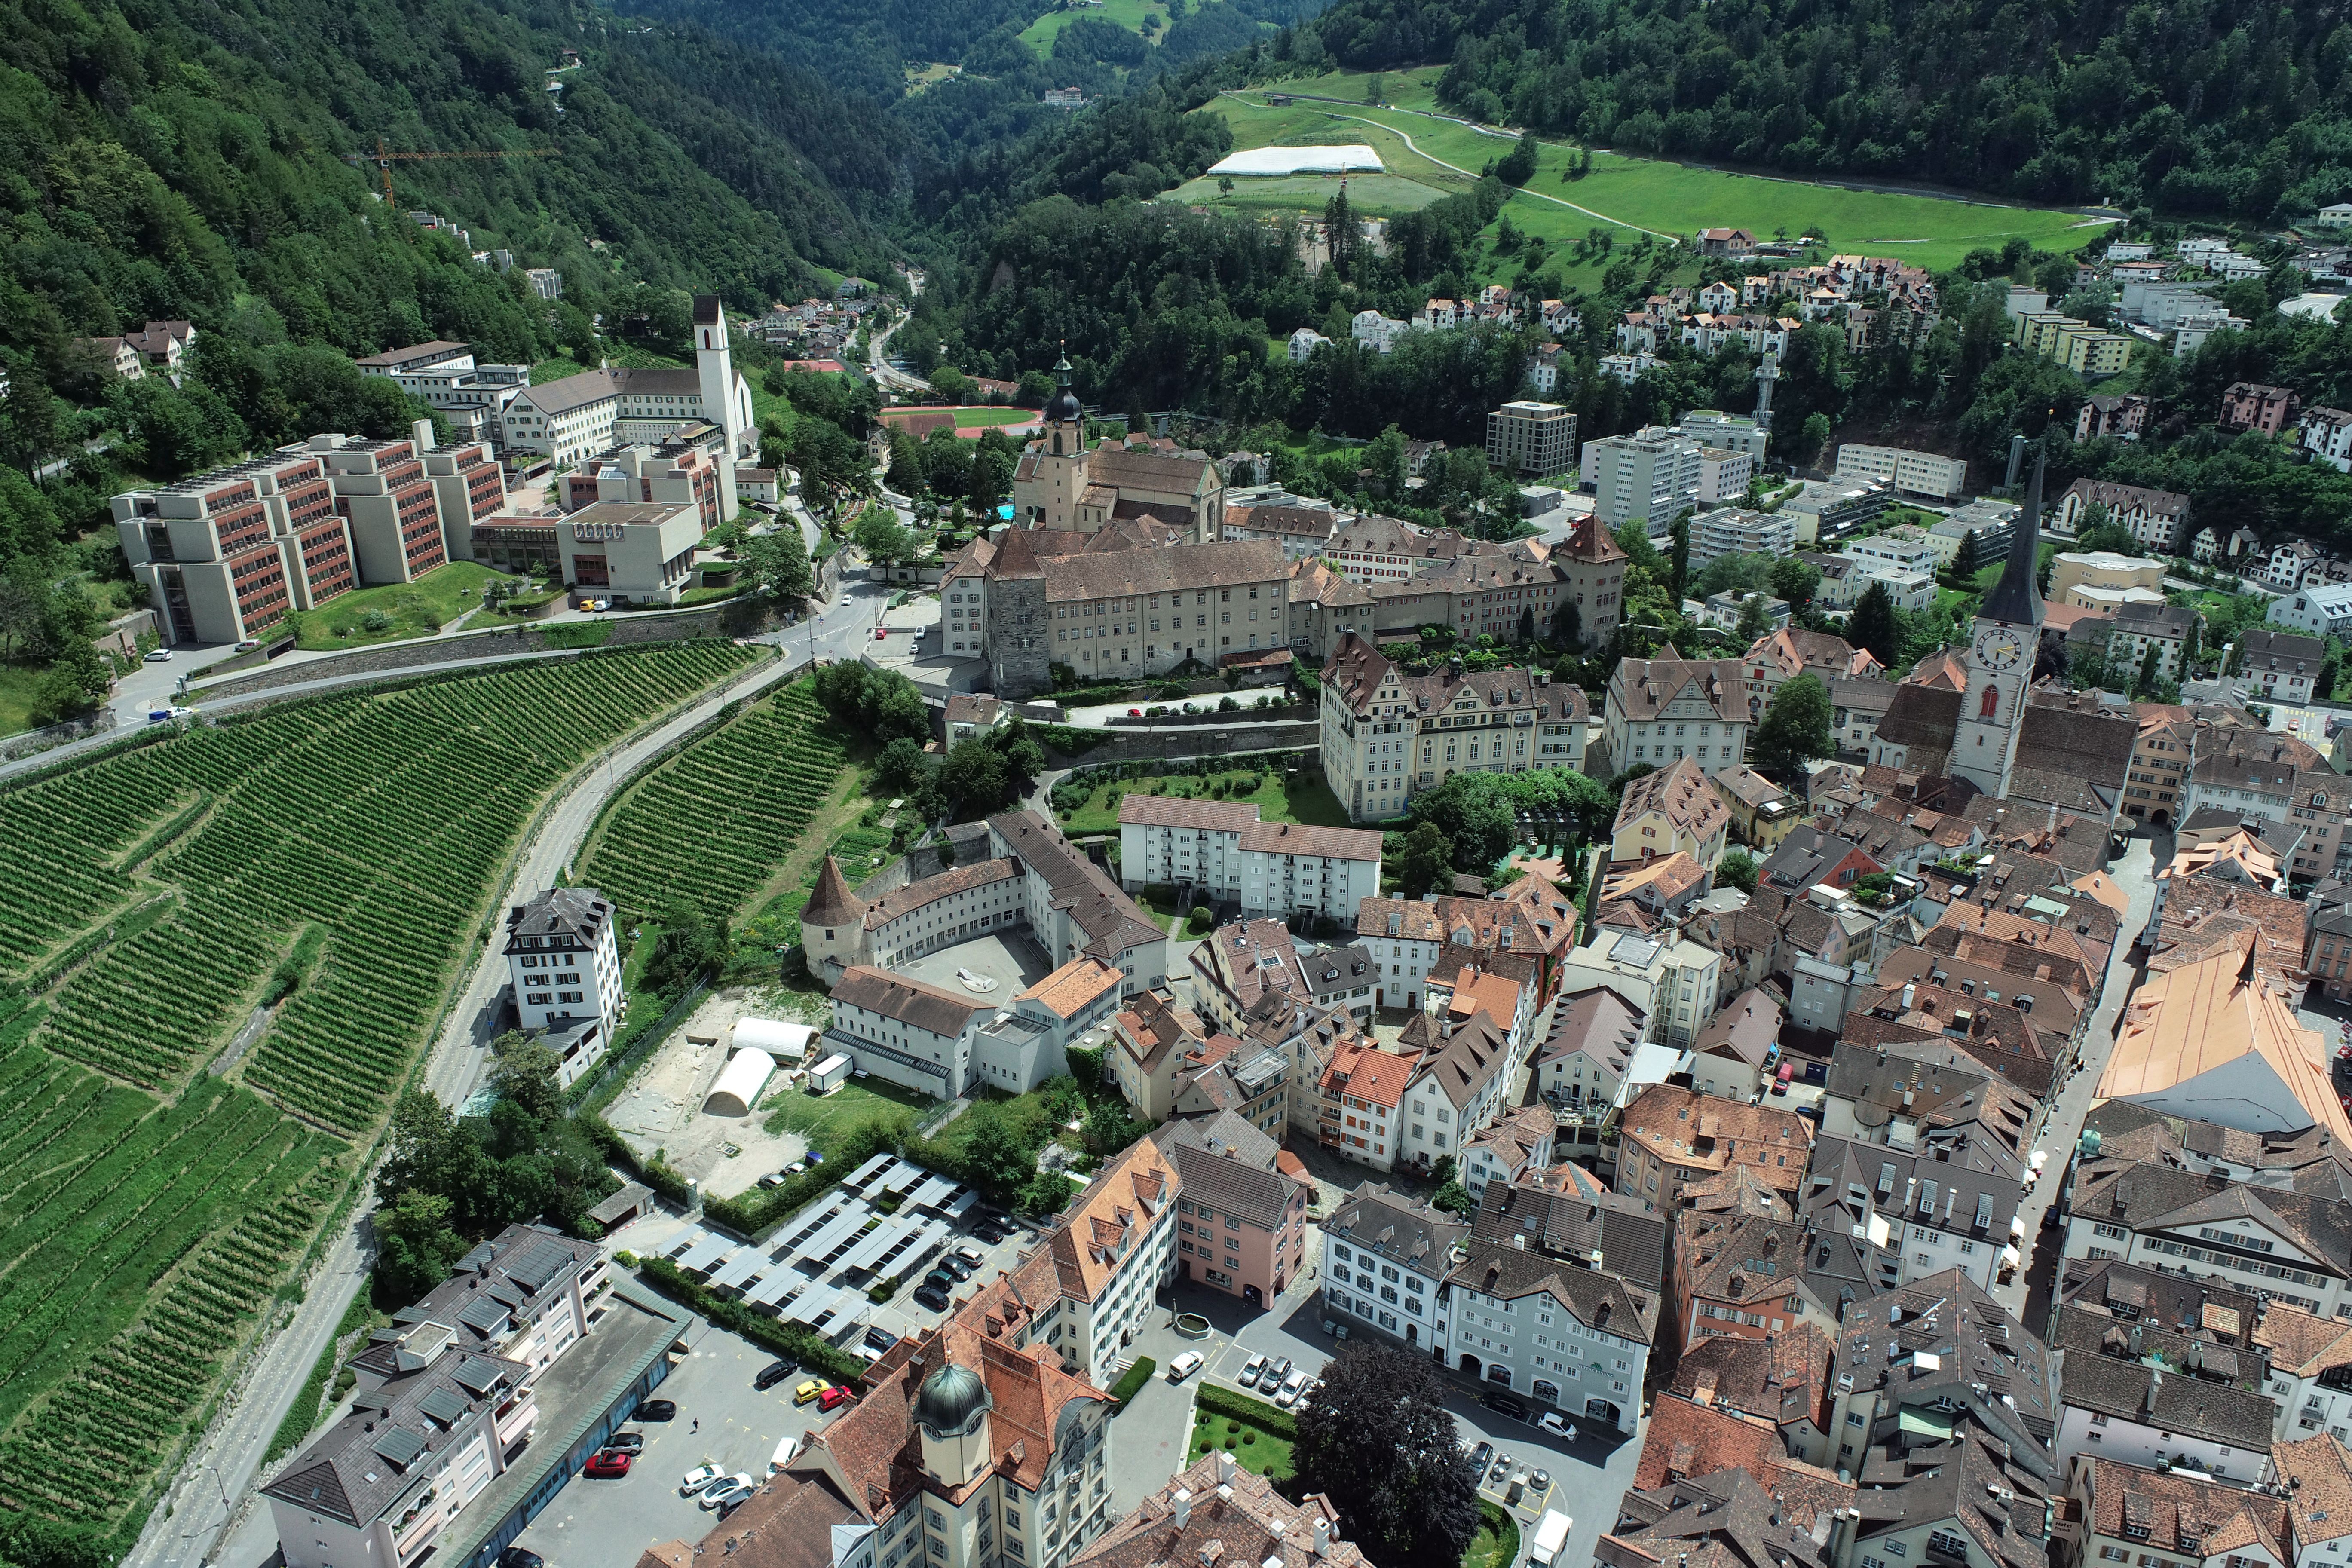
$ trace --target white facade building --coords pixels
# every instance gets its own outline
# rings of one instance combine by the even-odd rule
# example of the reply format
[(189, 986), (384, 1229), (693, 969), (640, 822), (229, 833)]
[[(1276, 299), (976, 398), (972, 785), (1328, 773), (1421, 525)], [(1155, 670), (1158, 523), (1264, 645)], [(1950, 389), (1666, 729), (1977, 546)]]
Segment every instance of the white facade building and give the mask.
[(1896, 492), (1943, 501), (1958, 501), (1966, 486), (1966, 460), (1905, 448), (1844, 443), (1839, 447), (1835, 472), (1842, 479), (1876, 479), (1888, 482)]
[(1325, 1248), (1322, 1297), (1327, 1316), (1355, 1330), (1365, 1326), (1415, 1348), (1445, 1344), (1448, 1331), (1444, 1283), (1454, 1248), (1469, 1235), (1470, 1226), (1376, 1183), (1364, 1183), (1344, 1200), (1322, 1224)]
[(1359, 901), (1379, 892), (1381, 835), (1376, 831), (1262, 823), (1255, 805), (1138, 795), (1124, 795), (1119, 815), (1122, 886), (1131, 891), (1153, 885), (1189, 885), (1210, 900), (1239, 902), (1246, 918), (1308, 913), (1337, 921), (1353, 921)]
[(1702, 445), (1696, 437), (1653, 426), (1630, 436), (1610, 437), (1583, 443), (1580, 479), (1595, 496), (1595, 513), (1601, 523), (1612, 529), (1636, 517), (1661, 524), (1696, 506), (1698, 500)]
[(601, 1058), (625, 1015), (614, 903), (592, 888), (549, 889), (509, 911), (505, 951), (520, 1028), (530, 1033), (547, 1033), (562, 1058), (562, 1079), (567, 1085)]
[(1657, 1324), (1658, 1299), (1606, 1270), (1560, 1262), (1535, 1250), (1474, 1239), (1448, 1277), (1449, 1359), (1457, 1371), (1528, 1397), (1537, 1409), (1554, 1408), (1580, 1423), (1601, 1423), (1628, 1436), (1638, 1430), (1647, 1359)]

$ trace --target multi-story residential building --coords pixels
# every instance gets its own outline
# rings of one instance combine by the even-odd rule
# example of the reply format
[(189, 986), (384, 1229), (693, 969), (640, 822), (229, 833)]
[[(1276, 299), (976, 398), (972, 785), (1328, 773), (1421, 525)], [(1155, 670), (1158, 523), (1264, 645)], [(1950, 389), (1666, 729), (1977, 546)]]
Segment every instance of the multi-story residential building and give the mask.
[(1319, 1082), (1318, 1141), (1326, 1152), (1382, 1172), (1393, 1169), (1399, 1156), (1404, 1093), (1417, 1065), (1417, 1057), (1381, 1049), (1371, 1039), (1339, 1041)]
[(1607, 985), (1593, 985), (1562, 994), (1553, 1007), (1548, 1034), (1533, 1062), (1537, 1089), (1545, 1099), (1568, 1107), (1609, 1107), (1616, 1102), (1633, 1053), (1650, 1031), (1646, 1012)]
[(2325, 643), (2315, 637), (2255, 627), (2242, 632), (2225, 684), (2252, 700), (2302, 706), (2315, 697), (2314, 684), (2326, 654)]
[(2024, 1164), (2013, 1144), (1982, 1134), (1978, 1122), (1965, 1121), (1925, 1130), (1911, 1151), (1888, 1142), (1864, 1142), (1823, 1133), (1815, 1144), (1799, 1216), (1811, 1228), (1855, 1236), (1867, 1245), (1883, 1283), (1914, 1281), (1955, 1269), (1986, 1290), (2012, 1276), (2021, 1265), (2012, 1234)]
[[(1115, 1379), (1133, 1334), (1144, 1325), (1160, 1292), (1176, 1276), (1177, 1211), (1181, 1189), (1178, 1172), (1160, 1143), (1147, 1137), (1109, 1159), (1077, 1200), (1055, 1224), (1039, 1248), (1014, 1269), (1014, 1283), (1049, 1320), (1040, 1335), (1063, 1359), (1063, 1370), (1101, 1387)], [(1034, 1267), (1040, 1258), (1050, 1259), (1050, 1268)]]
[(2352, 635), (2352, 584), (2335, 584), (2320, 587), (2308, 587), (2279, 597), (2271, 605), (2265, 618), (2272, 625), (2289, 626), (2315, 637)]
[(1457, 1179), (1475, 1201), (1481, 1201), (1488, 1185), (1504, 1186), (1534, 1177), (1553, 1163), (1558, 1124), (1554, 1111), (1546, 1105), (1527, 1105), (1509, 1111), (1468, 1139), (1457, 1164)]
[(1442, 571), (1458, 558), (1475, 552), (1478, 543), (1450, 529), (1424, 530), (1396, 520), (1368, 513), (1349, 521), (1331, 539), (1324, 553), (1328, 564), (1351, 580), (1364, 584), (1400, 583)]
[(1179, 1118), (1150, 1135), (1177, 1172), (1179, 1184), (1176, 1271), (1259, 1307), (1271, 1305), (1304, 1268), (1307, 1203), (1313, 1184), (1278, 1167), (1282, 1154), (1275, 1139), (1231, 1110), (1206, 1116)]
[(2342, 472), (2352, 472), (2352, 412), (2326, 406), (2316, 406), (2305, 411), (2298, 426), (2298, 442), (2313, 460), (2326, 463)]
[(1623, 1110), (1616, 1190), (1647, 1199), (1672, 1212), (1686, 1185), (1713, 1178), (1737, 1167), (1748, 1167), (1764, 1184), (1793, 1203), (1803, 1185), (1811, 1138), (1811, 1122), (1784, 1110), (1699, 1093), (1686, 1088), (1659, 1082), (1644, 1088)]
[(1605, 701), (1602, 735), (1611, 768), (1622, 769), (1645, 762), (1663, 768), (1670, 762), (1689, 758), (1708, 776), (1742, 760), (1750, 720), (1741, 662), (1736, 659), (1685, 660), (1669, 646), (1657, 659), (1621, 659), (1610, 679)]
[(1907, 448), (1861, 445), (1848, 442), (1839, 446), (1835, 472), (1838, 478), (1873, 479), (1887, 482), (1895, 492), (1938, 501), (1957, 501), (1966, 488), (1966, 460)]
[(2203, 1479), (2189, 1469), (2166, 1466), (2142, 1467), (2098, 1454), (2075, 1465), (2072, 1492), (2079, 1521), (2078, 1561), (2084, 1564), (2133, 1563), (2142, 1555), (2173, 1568), (2230, 1568), (2233, 1558), (2237, 1568), (2294, 1568), (2290, 1500), (2223, 1481)]
[(1435, 900), (1412, 900), (1368, 897), (1359, 904), (1356, 927), (1359, 944), (1370, 950), (1378, 972), (1374, 999), (1378, 1007), (1421, 1010), (1423, 990), (1431, 969), (1448, 941), (1448, 925)]
[(1877, 480), (1832, 479), (1806, 480), (1796, 494), (1781, 498), (1778, 511), (1794, 519), (1800, 546), (1827, 546), (1875, 519), (1893, 503), (1893, 491)]
[(1193, 889), (1202, 901), (1239, 903), (1245, 917), (1307, 915), (1350, 921), (1360, 900), (1378, 893), (1381, 839), (1375, 831), (1261, 823), (1255, 805), (1129, 794), (1123, 798), (1120, 810), (1121, 879), (1129, 891), (1157, 884)]
[(2144, 431), (2151, 405), (2147, 397), (2139, 395), (2095, 395), (2086, 398), (2078, 416), (2074, 439), (2085, 441), (2105, 437), (2125, 441), (2137, 441)]
[(1751, 510), (1738, 507), (1719, 507), (1694, 515), (1690, 524), (1690, 562), (1695, 567), (1725, 555), (1761, 553), (1780, 557), (1794, 552), (1797, 533), (1793, 518)]
[(401, 1313), (391, 1331), (373, 1340), (351, 1363), (361, 1385), (348, 1414), (289, 1461), (261, 1491), (270, 1503), (285, 1560), (306, 1568), (367, 1562), (412, 1563), (430, 1545), (453, 1536), (461, 1512), (512, 1468), (530, 1463), (521, 1453), (541, 1415), (537, 1386), (549, 1365), (583, 1342), (606, 1302), (610, 1281), (600, 1249), (534, 1226), (511, 1226), (460, 1259), (452, 1279)]
[(1630, 1434), (1637, 1429), (1650, 1351), (1658, 1331), (1660, 1296), (1604, 1269), (1563, 1263), (1542, 1252), (1496, 1241), (1473, 1239), (1447, 1279), (1451, 1321), (1448, 1352), (1457, 1370), (1475, 1379), (1527, 1394), (1535, 1405)]
[(562, 1079), (567, 1085), (601, 1058), (627, 1014), (617, 947), (615, 906), (593, 888), (550, 889), (509, 910), (505, 950), (520, 1027), (546, 1036), (562, 1058)]
[(1396, 1121), (1392, 1156), (1395, 1162), (1426, 1173), (1442, 1159), (1458, 1159), (1469, 1139), (1490, 1123), (1510, 1083), (1517, 1059), (1507, 1035), (1508, 1024), (1482, 1012), (1461, 1017), (1448, 1011), (1412, 1019), (1399, 1040), (1399, 1049), (1413, 1049), (1413, 1060)]
[(2065, 1258), (2113, 1259), (2175, 1272), (2188, 1268), (2239, 1291), (2258, 1292), (2325, 1319), (2352, 1315), (2352, 1299), (2345, 1289), (2352, 1251), (2332, 1212), (2336, 1202), (2323, 1191), (2301, 1192), (2279, 1187), (2271, 1172), (2240, 1172), (2262, 1178), (2254, 1181), (2105, 1153), (2079, 1155), (2064, 1193)]
[(1469, 1237), (1470, 1226), (1377, 1183), (1360, 1184), (1323, 1222), (1324, 1249), (1322, 1297), (1327, 1314), (1360, 1333), (1368, 1329), (1413, 1348), (1428, 1347), (1441, 1355), (1449, 1337), (1444, 1282), (1452, 1268), (1454, 1251)]
[[(823, 1037), (828, 1047), (850, 1054), (860, 1068), (927, 1094), (953, 1099), (983, 1077), (974, 1069), (982, 1025), (993, 1017), (997, 1003), (956, 994), (919, 981), (866, 965), (852, 965), (842, 973), (832, 992), (833, 1021)], [(1019, 1062), (997, 1062), (999, 1068), (1019, 1068)]]
[(1488, 413), (1486, 426), (1486, 452), (1491, 466), (1514, 475), (1546, 478), (1570, 471), (1577, 466), (1576, 416), (1563, 405), (1532, 401), (1514, 401)]
[(1743, 689), (1749, 716), (1760, 719), (1782, 683), (1801, 673), (1811, 673), (1831, 688), (1834, 699), (1840, 679), (1883, 676), (1884, 670), (1874, 656), (1833, 635), (1788, 626), (1759, 638), (1740, 659)]
[(1413, 793), (1435, 787), (1456, 772), (1517, 773), (1535, 768), (1579, 769), (1584, 760), (1587, 715), (1580, 688), (1550, 682), (1549, 672), (1509, 667), (1470, 674), (1451, 671), (1408, 677), (1362, 637), (1344, 636), (1322, 673), (1320, 754), (1327, 779), (1354, 821), (1379, 820), (1401, 815)]
[(2242, 381), (2232, 383), (2222, 394), (2215, 425), (2225, 434), (2251, 430), (2275, 437), (2295, 422), (2301, 410), (2301, 395), (2290, 388)]
[(1161, 987), (1133, 995), (1114, 1020), (1113, 1039), (1106, 1054), (1106, 1070), (1139, 1115), (1158, 1123), (1171, 1116), (1187, 1060), (1203, 1046), (1212, 1027), (1171, 992)]
[(1580, 479), (1595, 496), (1595, 517), (1611, 529), (1636, 518), (1664, 525), (1697, 505), (1701, 447), (1699, 440), (1653, 426), (1633, 435), (1606, 437), (1583, 443)]
[(1562, 963), (1560, 986), (1569, 993), (1594, 986), (1611, 987), (1650, 1018), (1651, 1038), (1673, 1044), (1688, 1044), (1722, 1000), (1726, 969), (1722, 952), (1683, 936), (1646, 936), (1595, 927)]
[(1802, 816), (1798, 802), (1777, 784), (1743, 763), (1717, 772), (1711, 782), (1731, 815), (1731, 832), (1748, 847), (1768, 853), (1790, 834)]
[(1286, 559), (1294, 563), (1321, 555), (1341, 523), (1340, 516), (1325, 501), (1302, 498), (1276, 489), (1270, 491), (1228, 491), (1218, 537), (1224, 542), (1270, 541), (1281, 546)]
[[(1832, 1359), (1838, 1374), (1829, 1427), (1837, 1447), (1827, 1464), (1859, 1475), (1864, 1452), (1900, 1436), (1903, 1422), (1927, 1409), (1936, 1411), (1937, 1429), (1987, 1436), (2009, 1447), (2011, 1465), (2046, 1481), (2058, 1472), (2050, 1445), (2056, 1426), (2055, 1376), (2049, 1348), (1970, 1279), (1955, 1269), (1855, 1300), (1844, 1313)], [(1925, 1560), (1924, 1541), (1906, 1552), (1885, 1552), (1885, 1556)], [(1979, 1563), (1976, 1556), (1952, 1552), (1944, 1561)]]
[(2179, 553), (2188, 544), (2189, 503), (2187, 496), (2108, 481), (2077, 479), (2058, 501), (2056, 531), (2078, 535), (2086, 525), (2085, 513), (2095, 505), (2104, 509), (2108, 520), (2126, 526), (2138, 543), (2165, 553)]
[(2293, 841), (2288, 876), (2298, 884), (2352, 874), (2352, 836), (2347, 836), (2343, 782), (2323, 753), (2294, 735), (2232, 725), (2218, 725), (2197, 732), (2181, 799), (2181, 818), (2210, 806), (2230, 811), (2243, 818), (2261, 818), (2279, 824)]
[(1803, 1228), (1790, 1220), (1784, 1208), (1767, 1213), (1742, 1205), (1718, 1208), (1700, 1201), (1676, 1215), (1665, 1320), (1672, 1340), (1686, 1351), (1710, 1338), (1771, 1339), (1783, 1335), (1797, 1324), (1811, 1323), (1833, 1334), (1838, 1321), (1836, 1300), (1822, 1302), (1802, 1273), (1806, 1239)]
[[(1019, 1275), (998, 1277), (963, 1303), (938, 1328), (901, 1339), (866, 1371), (864, 1395), (841, 1411), (785, 1468), (787, 1478), (821, 1474), (858, 1508), (882, 1564), (924, 1560), (939, 1568), (985, 1568), (1008, 1559), (1045, 1568), (1061, 1568), (1116, 1521), (1109, 1505), (1113, 1406), (1101, 1387), (1069, 1371), (1045, 1341), (1047, 1323), (1063, 1305), (1041, 1250)], [(820, 1548), (805, 1535), (796, 1542), (803, 1552)]]
[(166, 642), (236, 642), (258, 635), (294, 610), (314, 607), (357, 585), (348, 521), (337, 510), (334, 486), (321, 457), (291, 449), (242, 465), (190, 478), (164, 490), (126, 492), (113, 497), (112, 509), (121, 546), (133, 575), (147, 585)]
[(1685, 756), (1634, 781), (1624, 792), (1612, 832), (1611, 858), (1613, 864), (1686, 854), (1703, 867), (1711, 867), (1722, 857), (1732, 819), (1730, 808), (1710, 783), (1703, 764)]
[(2108, 634), (2107, 649), (2111, 668), (2131, 670), (2136, 676), (2152, 648), (2157, 654), (2156, 674), (2168, 681), (2185, 679), (2183, 658), (2189, 638), (2198, 623), (2196, 611), (2163, 604), (2125, 603), (2115, 610)]
[(2309, 932), (2305, 941), (2304, 967), (2311, 976), (2310, 984), (2331, 1000), (2342, 1000), (2352, 994), (2352, 977), (2347, 977), (2347, 968), (2352, 968), (2352, 901), (2344, 884), (2330, 881), (2312, 890), (2310, 896)]
[(1706, 447), (1735, 451), (1760, 463), (1765, 454), (1768, 432), (1751, 417), (1712, 409), (1692, 409), (1684, 413), (1677, 426), (1685, 435), (1699, 440)]

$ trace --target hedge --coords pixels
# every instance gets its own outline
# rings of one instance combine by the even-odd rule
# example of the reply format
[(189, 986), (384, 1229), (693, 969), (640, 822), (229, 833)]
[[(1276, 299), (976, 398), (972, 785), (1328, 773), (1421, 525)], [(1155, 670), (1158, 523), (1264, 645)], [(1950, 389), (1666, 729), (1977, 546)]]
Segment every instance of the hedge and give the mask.
[(1274, 1405), (1244, 1395), (1214, 1384), (1202, 1384), (1198, 1387), (1197, 1405), (1199, 1409), (1252, 1424), (1284, 1440), (1296, 1440), (1296, 1425), (1291, 1414)]
[(808, 1329), (763, 1315), (736, 1300), (719, 1296), (689, 1278), (667, 1258), (644, 1258), (639, 1260), (639, 1277), (662, 1294), (702, 1315), (714, 1325), (729, 1330), (812, 1371), (848, 1384), (862, 1379), (868, 1366), (862, 1358), (848, 1354)]
[(1154, 1361), (1148, 1356), (1139, 1358), (1125, 1374), (1120, 1377), (1109, 1392), (1117, 1412), (1124, 1409), (1150, 1380), (1156, 1369)]

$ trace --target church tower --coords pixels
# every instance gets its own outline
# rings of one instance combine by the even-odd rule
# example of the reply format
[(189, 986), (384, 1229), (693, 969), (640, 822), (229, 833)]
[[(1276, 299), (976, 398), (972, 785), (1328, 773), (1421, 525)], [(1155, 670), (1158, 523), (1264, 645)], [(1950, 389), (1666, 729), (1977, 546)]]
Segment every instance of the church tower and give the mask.
[(1044, 405), (1032, 479), (1015, 483), (1015, 501), (1023, 523), (1068, 531), (1079, 527), (1078, 503), (1087, 487), (1083, 411), (1071, 385), (1072, 368), (1064, 354), (1054, 365), (1057, 389)]
[(734, 465), (751, 455), (757, 443), (748, 386), (733, 367), (728, 331), (719, 297), (709, 294), (694, 296), (692, 300), (699, 393), (704, 419), (721, 427), (725, 437), (724, 450), (716, 465), (721, 500), (720, 520), (733, 521), (740, 510)]
[(1973, 638), (1962, 658), (1967, 678), (1948, 770), (1990, 795), (2008, 796), (2026, 696), (2034, 668), (2044, 613), (2037, 584), (2039, 533), (2045, 462), (2038, 456), (2024, 508), (2000, 582), (1982, 602), (1975, 620)]

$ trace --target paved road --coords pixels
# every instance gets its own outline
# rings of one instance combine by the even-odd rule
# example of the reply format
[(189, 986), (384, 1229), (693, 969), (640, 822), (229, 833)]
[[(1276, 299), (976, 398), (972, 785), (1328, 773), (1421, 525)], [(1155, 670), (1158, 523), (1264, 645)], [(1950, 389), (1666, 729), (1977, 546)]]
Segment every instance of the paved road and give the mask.
[[(209, 1561), (231, 1514), (230, 1505), (258, 1509), (248, 1494), (267, 1446), (368, 1272), (370, 1243), (364, 1212), (360, 1212), (337, 1235), (297, 1310), (251, 1364), (238, 1390), (185, 1466), (121, 1568), (178, 1568)], [(808, 647), (786, 639), (812, 637), (818, 657), (837, 658), (854, 646), (869, 611), (846, 595), (811, 622), (760, 639), (782, 644), (785, 654), (743, 684), (714, 695), (583, 766), (524, 850), (512, 886), (518, 889), (546, 887), (576, 853), (604, 802), (645, 761), (725, 703), (769, 688), (807, 666)], [(497, 1005), (505, 983), (495, 934), (478, 954), (464, 988), (428, 1058), (425, 1086), (446, 1103), (455, 1106), (479, 1086), (488, 1044), (504, 1015)]]
[(2105, 872), (2130, 899), (2130, 910), (2122, 925), (2100, 994), (2085, 1031), (2075, 1068), (2058, 1088), (2032, 1146), (2048, 1155), (2041, 1178), (2021, 1201), (2018, 1211), (2032, 1249), (2016, 1280), (1993, 1289), (1995, 1299), (2038, 1333), (2042, 1321), (2039, 1311), (2028, 1318), (2028, 1300), (2046, 1300), (2048, 1279), (2054, 1277), (2057, 1252), (2063, 1245), (2063, 1231), (2042, 1229), (2043, 1218), (2055, 1202), (2097, 1083), (2114, 1047), (2116, 1026), (2126, 1000), (2138, 978), (2134, 947), (2153, 909), (2156, 867), (2170, 859), (2171, 839), (2168, 834), (2160, 838), (2135, 836)]
[(933, 391), (928, 382), (887, 363), (884, 355), (887, 341), (910, 317), (903, 314), (882, 331), (870, 337), (868, 346), (868, 372), (875, 381), (887, 390), (920, 395)]

